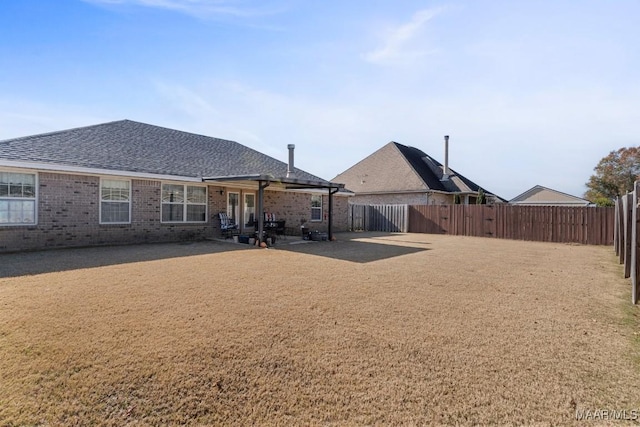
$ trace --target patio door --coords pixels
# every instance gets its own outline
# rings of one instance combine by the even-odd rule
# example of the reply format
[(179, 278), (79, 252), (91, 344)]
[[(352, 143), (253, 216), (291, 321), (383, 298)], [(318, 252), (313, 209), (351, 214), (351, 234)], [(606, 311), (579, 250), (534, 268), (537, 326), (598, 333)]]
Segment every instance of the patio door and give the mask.
[(255, 220), (257, 220), (256, 215), (256, 197), (255, 193), (243, 193), (244, 202), (243, 211), (244, 220), (243, 229), (253, 229)]
[(241, 225), (240, 218), (240, 208), (239, 204), (240, 198), (240, 192), (228, 192), (227, 203), (227, 216), (234, 221), (234, 224)]

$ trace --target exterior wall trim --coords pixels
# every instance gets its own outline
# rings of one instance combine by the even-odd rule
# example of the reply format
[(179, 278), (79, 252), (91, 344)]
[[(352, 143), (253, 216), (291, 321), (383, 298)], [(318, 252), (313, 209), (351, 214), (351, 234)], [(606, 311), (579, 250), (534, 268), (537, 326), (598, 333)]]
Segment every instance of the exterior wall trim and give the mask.
[(0, 159), (0, 167), (3, 167), (23, 170), (28, 169), (40, 172), (52, 172), (72, 174), (73, 175), (78, 174), (92, 176), (111, 176), (128, 177), (142, 179), (173, 181), (182, 181), (202, 183), (202, 179), (197, 177), (187, 177), (171, 175), (134, 172), (130, 171), (114, 170), (95, 168), (89, 168), (52, 164), (33, 162), (29, 162), (6, 160)]
[(411, 190), (391, 191), (369, 192), (360, 192), (354, 193), (355, 196), (364, 195), (386, 195), (409, 194), (429, 194), (460, 195), (477, 195), (477, 192), (450, 192), (439, 190), (432, 190)]

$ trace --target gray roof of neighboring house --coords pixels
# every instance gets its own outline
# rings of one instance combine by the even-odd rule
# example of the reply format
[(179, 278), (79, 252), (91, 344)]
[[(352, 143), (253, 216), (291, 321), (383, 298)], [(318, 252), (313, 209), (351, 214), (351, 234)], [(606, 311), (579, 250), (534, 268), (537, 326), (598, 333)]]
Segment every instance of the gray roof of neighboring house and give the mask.
[[(419, 149), (392, 141), (334, 178), (335, 181), (343, 181), (347, 183), (347, 188), (357, 193), (391, 193), (411, 191), (437, 191), (449, 193), (476, 193), (481, 189), (479, 185), (453, 170), (449, 168), (449, 179), (443, 181), (443, 165)], [(492, 193), (483, 188), (488, 195)]]
[[(199, 178), (210, 176), (248, 175), (257, 174), (284, 177), (287, 172), (287, 163), (278, 160), (235, 142), (127, 120), (122, 120), (97, 125), (0, 141), (0, 159), (76, 167)], [(329, 182), (318, 177), (296, 168), (295, 177), (302, 180)]]
[(425, 183), (429, 189), (433, 190), (449, 192), (479, 192), (480, 186), (460, 174), (449, 168), (449, 179), (445, 181), (441, 180), (443, 173), (443, 165), (429, 156), (419, 149), (393, 142), (415, 171)]

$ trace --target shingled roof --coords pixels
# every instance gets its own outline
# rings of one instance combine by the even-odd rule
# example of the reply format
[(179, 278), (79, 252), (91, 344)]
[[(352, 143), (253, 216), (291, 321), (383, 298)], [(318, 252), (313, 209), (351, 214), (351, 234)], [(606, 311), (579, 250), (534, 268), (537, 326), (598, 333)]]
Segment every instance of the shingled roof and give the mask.
[[(256, 174), (283, 177), (287, 174), (287, 164), (236, 142), (166, 128), (128, 120), (122, 120), (97, 125), (0, 141), (0, 160), (32, 163), (47, 166), (96, 169), (110, 171), (165, 175), (187, 178), (200, 178), (210, 176), (248, 175)], [(328, 182), (300, 169), (294, 170), (297, 179), (321, 182)]]
[[(450, 169), (449, 179), (443, 181), (443, 165), (419, 149), (392, 141), (333, 179), (337, 182), (345, 182), (346, 188), (357, 193), (387, 193), (407, 191), (425, 191), (429, 190), (450, 193), (477, 193), (480, 189), (479, 185), (455, 171)], [(485, 192), (491, 194), (487, 190), (483, 188)]]
[(467, 178), (450, 169), (450, 176), (448, 180), (442, 182), (443, 170), (443, 165), (422, 151), (416, 148), (400, 144), (396, 142), (392, 142), (424, 182), (430, 190), (434, 190), (448, 192), (470, 192), (477, 193), (481, 187)]
[(540, 185), (535, 185), (535, 186), (510, 200), (509, 203), (516, 205), (528, 205), (551, 206), (588, 206), (591, 202), (585, 199)]

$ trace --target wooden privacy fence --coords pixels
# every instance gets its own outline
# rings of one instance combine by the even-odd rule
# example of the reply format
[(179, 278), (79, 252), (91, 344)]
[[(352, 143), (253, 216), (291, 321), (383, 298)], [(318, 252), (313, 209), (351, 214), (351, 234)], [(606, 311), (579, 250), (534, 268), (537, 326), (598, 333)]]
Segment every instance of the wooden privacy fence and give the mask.
[(349, 222), (351, 231), (372, 231), (395, 232), (408, 232), (408, 205), (350, 205), (349, 214)]
[(620, 264), (624, 264), (624, 278), (631, 278), (632, 290), (632, 303), (637, 304), (640, 299), (640, 288), (637, 283), (640, 279), (640, 231), (638, 225), (640, 218), (640, 209), (638, 205), (640, 193), (640, 183), (636, 182), (634, 186), (634, 191), (618, 198), (615, 205), (615, 229), (614, 248), (620, 260)]
[(487, 205), (411, 205), (409, 209), (409, 232), (473, 236), (536, 241), (601, 245), (613, 245), (615, 212), (614, 208), (538, 206)]
[(488, 237), (522, 240), (600, 245), (612, 245), (614, 242), (615, 208), (581, 207), (531, 206), (493, 205), (350, 205), (349, 214), (350, 230), (357, 231), (408, 232)]

